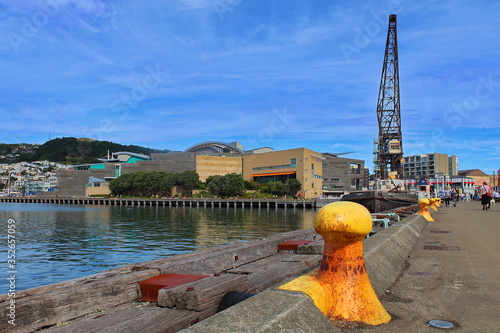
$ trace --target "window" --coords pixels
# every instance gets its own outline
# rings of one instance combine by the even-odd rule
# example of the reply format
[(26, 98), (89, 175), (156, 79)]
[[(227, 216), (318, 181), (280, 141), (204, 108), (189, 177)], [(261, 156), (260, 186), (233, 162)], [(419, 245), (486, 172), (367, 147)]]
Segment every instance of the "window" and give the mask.
[(120, 176), (121, 176), (121, 166), (120, 164), (116, 164), (115, 167), (115, 175), (114, 175), (116, 178)]

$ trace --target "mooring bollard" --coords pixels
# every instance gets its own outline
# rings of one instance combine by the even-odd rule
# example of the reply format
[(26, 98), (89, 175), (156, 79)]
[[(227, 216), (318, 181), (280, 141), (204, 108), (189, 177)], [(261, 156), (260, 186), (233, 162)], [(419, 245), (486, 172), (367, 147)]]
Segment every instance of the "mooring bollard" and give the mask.
[(372, 219), (369, 211), (361, 205), (353, 202), (339, 201), (327, 205), (320, 209), (316, 215), (314, 225), (316, 232), (324, 237), (324, 250), (321, 264), (318, 270), (295, 279), (279, 287), (279, 289), (301, 291), (310, 296), (320, 311), (333, 321), (338, 320), (357, 321), (372, 325), (378, 325), (389, 322), (391, 318), (378, 299), (369, 280), (365, 265), (363, 254), (363, 240), (372, 228)]
[(430, 204), (429, 207), (433, 209), (434, 211), (438, 211), (436, 204), (437, 204), (437, 198), (430, 198), (429, 200)]
[(430, 203), (428, 199), (424, 198), (421, 198), (418, 203), (420, 208), (420, 210), (418, 214), (423, 216), (426, 220), (430, 222), (434, 222), (433, 218), (432, 217), (429, 212), (429, 207)]

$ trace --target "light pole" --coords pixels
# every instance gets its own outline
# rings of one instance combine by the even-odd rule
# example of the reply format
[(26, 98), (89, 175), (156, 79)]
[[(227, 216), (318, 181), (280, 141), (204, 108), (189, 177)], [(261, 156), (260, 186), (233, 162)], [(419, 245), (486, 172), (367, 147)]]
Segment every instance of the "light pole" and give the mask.
[(7, 196), (10, 197), (11, 195), (11, 188), (12, 176), (14, 173), (13, 171), (9, 171), (8, 174), (8, 192)]

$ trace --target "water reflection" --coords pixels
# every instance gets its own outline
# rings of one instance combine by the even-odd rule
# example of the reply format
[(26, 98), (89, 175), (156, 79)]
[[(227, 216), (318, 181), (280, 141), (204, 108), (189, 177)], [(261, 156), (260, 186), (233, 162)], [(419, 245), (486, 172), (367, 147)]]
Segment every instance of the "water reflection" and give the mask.
[[(170, 207), (142, 207), (35, 204), (0, 203), (0, 219), (7, 232), (7, 219), (14, 219), (16, 223), (17, 289), (20, 290), (96, 273), (105, 269), (152, 260), (201, 249), (236, 243), (262, 237), (276, 233), (313, 227), (314, 210), (266, 209)], [(7, 292), (6, 270), (2, 270), (0, 278), (0, 295)], [(7, 259), (7, 248), (5, 243), (0, 258), (4, 264)]]

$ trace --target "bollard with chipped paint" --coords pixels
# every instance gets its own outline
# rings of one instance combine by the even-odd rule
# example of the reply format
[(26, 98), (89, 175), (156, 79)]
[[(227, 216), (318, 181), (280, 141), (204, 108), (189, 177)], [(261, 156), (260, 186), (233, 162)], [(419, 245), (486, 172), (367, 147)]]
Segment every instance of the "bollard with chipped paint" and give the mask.
[(436, 204), (437, 206), (437, 198), (431, 198), (429, 199), (430, 205), (428, 206), (434, 210), (434, 211), (438, 211)]
[(332, 321), (343, 320), (354, 322), (363, 322), (370, 325), (379, 325), (389, 322), (391, 318), (377, 297), (369, 280), (365, 265), (363, 254), (363, 240), (371, 230), (372, 226), (371, 216), (368, 210), (360, 204), (346, 201), (339, 201), (327, 205), (320, 209), (316, 215), (314, 225), (316, 232), (324, 237), (324, 248), (322, 260), (319, 269), (289, 282), (279, 287), (279, 289), (302, 291), (311, 297), (318, 309)]
[(421, 198), (418, 203), (420, 208), (420, 210), (418, 214), (423, 216), (426, 220), (430, 222), (434, 222), (434, 220), (430, 214), (429, 209), (429, 207), (430, 203), (428, 199), (424, 198)]

